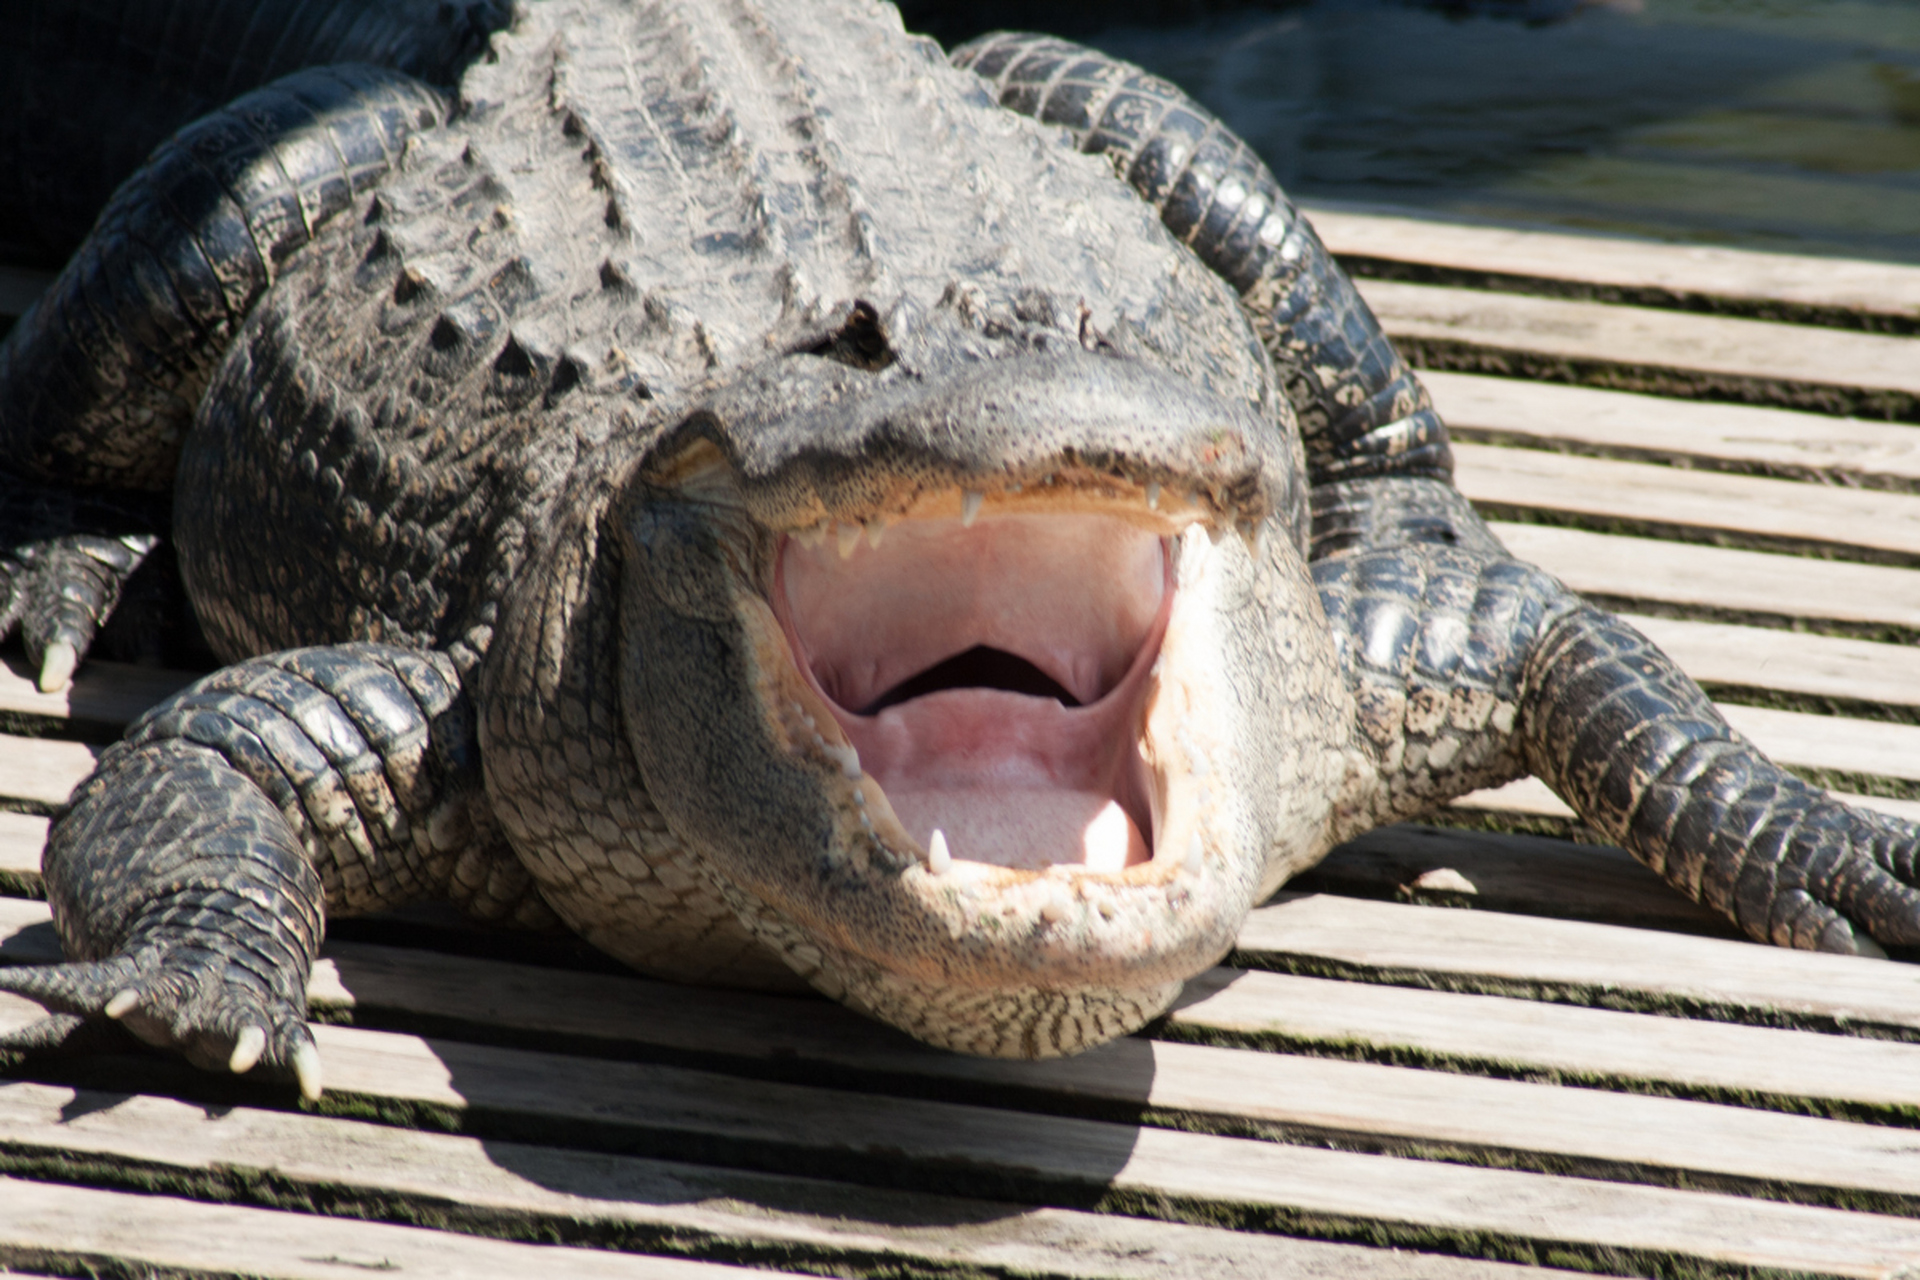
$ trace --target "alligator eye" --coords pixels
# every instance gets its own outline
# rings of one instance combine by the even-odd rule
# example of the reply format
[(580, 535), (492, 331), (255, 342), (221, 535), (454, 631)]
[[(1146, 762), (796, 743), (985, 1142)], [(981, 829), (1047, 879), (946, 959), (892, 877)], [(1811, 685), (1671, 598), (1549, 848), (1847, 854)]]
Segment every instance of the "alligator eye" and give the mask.
[(929, 848), (936, 830), (954, 857), (1028, 868), (1070, 861), (1113, 871), (1151, 857), (1151, 786), (1137, 748), (1148, 676), (1170, 604), (1167, 554), (1159, 534), (1110, 515), (1026, 514), (960, 519), (908, 519), (888, 527), (880, 547), (861, 537), (784, 542), (775, 604), (804, 675), (818, 689), (910, 835)]

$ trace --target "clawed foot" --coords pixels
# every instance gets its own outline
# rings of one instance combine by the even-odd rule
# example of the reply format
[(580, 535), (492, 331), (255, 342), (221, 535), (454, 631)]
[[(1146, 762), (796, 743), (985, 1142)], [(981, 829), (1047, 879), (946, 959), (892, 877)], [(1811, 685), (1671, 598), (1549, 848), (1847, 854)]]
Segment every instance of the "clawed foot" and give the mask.
[(38, 685), (43, 693), (63, 690), (120, 596), (122, 588), (158, 542), (149, 533), (112, 536), (69, 534), (18, 546), (0, 554), (0, 639), (17, 625), (27, 648), (29, 663), (38, 668)]
[(199, 1068), (244, 1074), (263, 1064), (271, 1074), (295, 1079), (303, 1097), (312, 1102), (322, 1095), (322, 1076), (318, 1052), (304, 1018), (304, 1011), (266, 993), (249, 973), (207, 965), (168, 966), (155, 948), (136, 955), (52, 966), (0, 968), (0, 989), (40, 1002), (52, 1016), (0, 1039), (0, 1050), (44, 1051), (73, 1048), (104, 1020), (114, 1020), (146, 1044), (177, 1050)]

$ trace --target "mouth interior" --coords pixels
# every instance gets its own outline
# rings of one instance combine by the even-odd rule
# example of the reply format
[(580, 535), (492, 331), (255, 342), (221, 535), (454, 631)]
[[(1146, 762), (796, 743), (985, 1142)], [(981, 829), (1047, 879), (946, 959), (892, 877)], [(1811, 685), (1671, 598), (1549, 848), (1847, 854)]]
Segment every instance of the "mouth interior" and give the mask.
[(835, 538), (810, 548), (789, 537), (782, 545), (774, 603), (798, 662), (912, 836), (927, 848), (939, 830), (953, 858), (1034, 869), (1062, 863), (1114, 872), (1152, 858), (1153, 783), (1139, 749), (1149, 677), (1173, 597), (1167, 551), (1159, 534), (1116, 517), (1064, 512), (957, 519), (909, 519), (887, 528), (878, 549), (862, 539), (844, 556)]

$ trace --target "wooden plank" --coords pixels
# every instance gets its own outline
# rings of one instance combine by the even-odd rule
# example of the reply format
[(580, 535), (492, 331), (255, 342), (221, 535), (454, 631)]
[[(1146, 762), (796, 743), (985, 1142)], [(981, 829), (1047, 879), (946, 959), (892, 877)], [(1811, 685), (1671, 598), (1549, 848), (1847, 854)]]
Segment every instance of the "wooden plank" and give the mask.
[(1187, 1280), (1308, 1275), (1363, 1280), (1541, 1280), (1564, 1272), (1096, 1214), (931, 1196), (803, 1178), (372, 1126), (338, 1119), (237, 1108), (218, 1111), (149, 1096), (118, 1100), (45, 1085), (0, 1085), (0, 1131), (22, 1151), (67, 1152), (168, 1170), (179, 1180), (238, 1172), (302, 1189), (349, 1189), (423, 1208), (458, 1229), (523, 1238), (550, 1230), (564, 1238), (626, 1232), (640, 1240), (659, 1239), (694, 1252), (798, 1261), (839, 1274), (997, 1274)]
[[(1574, 367), (1610, 366), (1662, 379), (1678, 390), (1726, 391), (1743, 386), (1761, 400), (1809, 407), (1808, 391), (1824, 387), (1836, 392), (1819, 402), (1838, 412), (1877, 393), (1904, 418), (1920, 393), (1920, 344), (1911, 338), (1601, 303), (1493, 293), (1449, 287), (1363, 279), (1355, 283), (1391, 339), (1408, 344), (1417, 363), (1451, 364), (1427, 359), (1434, 352), (1469, 349), (1520, 356), (1518, 372), (1543, 373), (1555, 362), (1571, 362)], [(1478, 371), (1492, 372), (1497, 362), (1484, 363)], [(1541, 368), (1531, 368), (1524, 358), (1533, 356)]]
[(90, 773), (102, 748), (82, 743), (50, 739), (32, 739), (0, 734), (0, 797), (49, 806), (64, 804), (73, 790)]
[(68, 689), (52, 694), (41, 693), (20, 654), (0, 655), (0, 710), (54, 718), (86, 721), (119, 728), (196, 679), (201, 674), (135, 665), (89, 660), (80, 667)]
[[(934, 1095), (964, 1101), (983, 1087), (1018, 1090), (1032, 1105), (1083, 1108), (1102, 1102), (1198, 1118), (1202, 1128), (1236, 1124), (1284, 1138), (1378, 1145), (1557, 1169), (1630, 1170), (1639, 1178), (1755, 1186), (1773, 1195), (1867, 1193), (1920, 1202), (1920, 1158), (1902, 1131), (1627, 1094), (1611, 1094), (1350, 1062), (1130, 1039), (1075, 1058), (1035, 1064), (977, 1059), (936, 1052), (838, 1008), (803, 999), (693, 990), (643, 980), (572, 974), (378, 947), (331, 947), (335, 976), (315, 979), (317, 997), (362, 1008), (404, 1006), (441, 1021), (515, 1029), (541, 1045), (563, 1037), (746, 1059), (792, 1072), (813, 1063), (816, 1076), (843, 1085), (916, 1076), (943, 1082)], [(1390, 988), (1355, 988), (1355, 1004), (1345, 1004), (1346, 984), (1222, 971), (1197, 981), (1175, 1022), (1184, 1029), (1313, 1040), (1318, 1019), (1341, 1018), (1339, 1034), (1402, 1043), (1422, 1015), (1457, 1034), (1428, 1048), (1474, 1061), (1640, 1081), (1671, 1079), (1699, 1088), (1866, 1101), (1893, 1110), (1920, 1105), (1920, 1047), (1565, 1008)], [(498, 1105), (472, 1092), (472, 1078), (445, 1063), (448, 1045), (435, 1041), (432, 1066), (409, 1038), (326, 1040), (329, 1080), (373, 1096), (390, 1096), (351, 1073), (391, 1069), (393, 1055), (417, 1059), (405, 1095), (444, 1105)], [(10, 1147), (57, 1142), (85, 1152), (84, 1130), (34, 1138), (35, 1119), (8, 1123), (0, 1110), (0, 1136)], [(569, 1107), (591, 1103), (572, 1080), (555, 1082)], [(237, 1157), (225, 1149), (200, 1158), (230, 1166)], [(266, 1148), (286, 1156), (298, 1148), (275, 1140)], [(1460, 1054), (1461, 1036), (1480, 1054)]]
[(1434, 370), (1419, 374), (1452, 432), (1462, 440), (1569, 448), (1627, 458), (1704, 461), (1724, 468), (1871, 487), (1912, 489), (1920, 480), (1920, 433), (1911, 426), (1758, 406), (1715, 403)]
[(1920, 726), (1824, 716), (1724, 703), (1716, 705), (1730, 724), (1769, 756), (1782, 764), (1897, 779), (1920, 780)]
[(1734, 927), (1719, 914), (1686, 899), (1621, 849), (1549, 838), (1400, 823), (1370, 832), (1335, 849), (1324, 861), (1287, 882), (1290, 890), (1515, 912), (1735, 937)]
[(1285, 895), (1250, 914), (1238, 944), (1249, 958), (1272, 957), (1272, 968), (1298, 961), (1352, 968), (1358, 972), (1419, 974), (1432, 986), (1450, 975), (1496, 986), (1559, 987), (1632, 999), (1640, 1007), (1678, 1009), (1730, 1020), (1797, 1023), (1910, 1036), (1920, 1029), (1920, 967), (1867, 958), (1796, 951), (1759, 944), (1574, 921), (1426, 908), (1321, 895)]
[[(331, 949), (343, 996), (363, 1008), (405, 1005), (418, 1016), (519, 1029), (534, 1044), (565, 1036), (744, 1059), (790, 1076), (847, 1086), (915, 1078), (943, 1083), (917, 1092), (954, 1101), (995, 1101), (1017, 1090), (1022, 1108), (1099, 1114), (1104, 1102), (1123, 1115), (1149, 1106), (1162, 1124), (1183, 1116), (1190, 1127), (1390, 1151), (1453, 1152), (1458, 1158), (1564, 1171), (1577, 1161), (1588, 1171), (1633, 1169), (1632, 1179), (1706, 1185), (1717, 1179), (1808, 1196), (1871, 1192), (1920, 1201), (1920, 1157), (1906, 1132), (1626, 1094), (1568, 1093), (1553, 1087), (1319, 1058), (1130, 1039), (1072, 1058), (1033, 1063), (970, 1058), (931, 1050), (841, 1009), (806, 1000), (686, 989), (637, 979), (604, 978), (582, 985), (569, 975), (402, 950), (351, 945)], [(1920, 1047), (1762, 1029), (1715, 1027), (1689, 1041), (1685, 1024), (1663, 1018), (1652, 1033), (1664, 1053), (1607, 1056), (1624, 1020), (1653, 1021), (1641, 1015), (1608, 1014), (1598, 1027), (1573, 1018), (1571, 1042), (1550, 1045), (1562, 1063), (1595, 1046), (1607, 1067), (1638, 1069), (1629, 1082), (1667, 1082), (1678, 1061), (1691, 1086), (1869, 1103), (1885, 1110), (1920, 1109)], [(1217, 973), (1196, 983), (1184, 1005), (1232, 985), (1244, 997), (1262, 984)], [(1540, 1032), (1525, 1004), (1508, 1001), (1493, 1017)], [(1322, 982), (1307, 994), (1337, 1004), (1336, 984)], [(1181, 1026), (1212, 1025), (1191, 1006)], [(1477, 1013), (1448, 995), (1449, 1012)], [(1749, 1058), (1764, 1068), (1742, 1074)], [(1588, 1076), (1608, 1074), (1588, 1062)]]
[(0, 317), (16, 317), (24, 313), (31, 304), (52, 282), (55, 276), (51, 273), (23, 268), (0, 265)]
[(41, 858), (49, 825), (47, 818), (23, 814), (0, 812), (0, 893), (39, 892)]
[(1452, 223), (1310, 204), (1302, 206), (1329, 249), (1339, 255), (1436, 266), (1472, 272), (1670, 292), (1678, 298), (1698, 297), (1784, 303), (1817, 310), (1835, 310), (1920, 319), (1920, 268), (1881, 262), (1806, 257), (1733, 249)]
[(1843, 489), (1770, 478), (1703, 471), (1530, 450), (1463, 443), (1454, 445), (1457, 484), (1470, 500), (1496, 508), (1496, 515), (1517, 510), (1562, 512), (1608, 522), (1622, 521), (1654, 528), (1739, 535), (1763, 543), (1853, 549), (1906, 561), (1920, 560), (1920, 495)]
[(573, 1058), (324, 1025), (315, 1030), (338, 1101), (381, 1099), (462, 1116), (468, 1127), (505, 1123), (643, 1154), (697, 1148), (757, 1166), (792, 1162), (810, 1172), (933, 1191), (1001, 1186), (1022, 1197), (1163, 1206), (1213, 1222), (1366, 1232), (1372, 1240), (1506, 1253), (1537, 1243), (1564, 1256), (1631, 1259), (1641, 1265), (1779, 1268), (1821, 1276), (1892, 1276), (1920, 1261), (1920, 1221), (1776, 1202), (1380, 1156), (911, 1099), (886, 1098), (678, 1068)]
[(1495, 521), (1491, 528), (1516, 557), (1537, 564), (1583, 594), (1775, 617), (1898, 627), (1920, 631), (1920, 572), (1897, 567), (1596, 533), (1578, 529)]
[(168, 1197), (135, 1196), (0, 1177), (0, 1261), (15, 1267), (59, 1267), (59, 1274), (132, 1273), (152, 1268), (174, 1274), (281, 1277), (291, 1280), (362, 1280), (369, 1271), (428, 1280), (474, 1277), (519, 1280), (536, 1275), (563, 1275), (589, 1280), (706, 1280), (794, 1274), (613, 1252), (490, 1240), (415, 1227), (195, 1202)]
[[(1018, 1090), (1024, 1109), (1087, 1111), (1105, 1102), (1128, 1114), (1143, 1106), (1203, 1129), (1252, 1130), (1287, 1140), (1403, 1150), (1512, 1165), (1702, 1186), (1735, 1184), (1790, 1198), (1870, 1193), (1920, 1205), (1920, 1157), (1902, 1131), (1627, 1094), (1583, 1091), (1362, 1063), (1131, 1039), (1074, 1058), (1036, 1063), (976, 1059), (933, 1051), (840, 1008), (800, 999), (694, 990), (640, 979), (572, 974), (388, 948), (348, 945), (329, 948), (334, 977), (317, 976), (314, 995), (335, 1008), (402, 1009), (447, 1024), (517, 1031), (532, 1044), (580, 1041), (746, 1060), (791, 1076), (849, 1086), (914, 1078), (940, 1082), (933, 1096), (971, 1102)], [(1814, 1098), (1901, 1112), (1920, 1108), (1920, 1046), (1567, 1009), (1541, 1017), (1525, 1002), (1388, 989), (1357, 992), (1355, 1012), (1343, 1013), (1341, 983), (1221, 971), (1196, 981), (1175, 1023), (1184, 1030), (1326, 1041), (1319, 1019), (1337, 1017), (1340, 1036), (1363, 1031), (1368, 1043), (1407, 1043), (1405, 1026), (1453, 1018), (1465, 1040), (1430, 1040), (1425, 1051), (1479, 1064), (1732, 1093)], [(9, 1144), (31, 1143), (31, 1133), (1, 1131)], [(1473, 1029), (1485, 1025), (1491, 1038), (1473, 1042)]]
[[(1504, 813), (1568, 821), (1575, 821), (1579, 816), (1542, 781), (1531, 777), (1514, 781), (1497, 788), (1489, 788), (1469, 793), (1451, 802), (1452, 807), (1468, 810)], [(1843, 803), (1920, 824), (1920, 802), (1830, 789), (1827, 793)]]
[[(1737, 1102), (1732, 1115), (1747, 1116), (1746, 1105), (1855, 1112), (1868, 1108), (1894, 1125), (1865, 1125), (1851, 1132), (1850, 1141), (1897, 1143), (1920, 1110), (1913, 1072), (1920, 1063), (1920, 1046), (1849, 1036), (1829, 1035), (1488, 995), (1224, 968), (1194, 978), (1168, 1023), (1171, 1031), (1207, 1041), (1365, 1056), (1440, 1069), (1511, 1076), (1561, 1088), (1660, 1090)], [(1478, 913), (1427, 911), (1430, 916), (1481, 919)], [(1792, 1161), (1803, 1148), (1795, 1141), (1777, 1153)], [(1700, 1153), (1691, 1158), (1710, 1165), (1718, 1158)]]
[(1832, 636), (1624, 613), (1619, 615), (1655, 643), (1694, 679), (1704, 684), (1743, 685), (1860, 702), (1920, 706), (1920, 652), (1908, 647)]

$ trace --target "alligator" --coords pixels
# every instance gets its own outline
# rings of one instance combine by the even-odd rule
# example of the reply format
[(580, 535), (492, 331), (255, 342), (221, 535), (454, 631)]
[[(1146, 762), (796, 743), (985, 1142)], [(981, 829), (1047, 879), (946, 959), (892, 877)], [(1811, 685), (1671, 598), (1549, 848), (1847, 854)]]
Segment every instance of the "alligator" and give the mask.
[[(66, 963), (0, 970), (0, 986), (49, 1010), (9, 1044), (52, 1053), (112, 1024), (207, 1068), (323, 1083), (304, 998), (326, 919), (445, 897), (482, 922), (567, 928), (636, 970), (677, 980), (823, 992), (937, 1047), (1025, 1058), (1077, 1052), (1141, 1028), (1230, 949), (1250, 909), (1345, 839), (1527, 773), (1547, 781), (1591, 827), (1760, 941), (1856, 954), (1920, 942), (1915, 827), (1845, 806), (1766, 760), (1727, 726), (1698, 687), (1632, 628), (1506, 552), (1454, 487), (1444, 424), (1349, 282), (1255, 154), (1173, 85), (1093, 51), (1037, 35), (995, 34), (945, 53), (874, 0), (531, 0), (505, 7), (261, 0), (249, 23), (162, 0), (13, 14), (22, 42), (98, 39), (198, 86), (215, 47), (238, 98), (176, 132), (114, 190), (55, 283), (0, 347), (6, 613), (49, 689), (65, 682), (157, 547), (169, 548), (205, 641), (226, 665), (137, 720), (52, 826), (43, 872)], [(36, 205), (48, 244), (81, 229)], [(120, 111), (125, 128), (173, 127), (156, 112)]]

